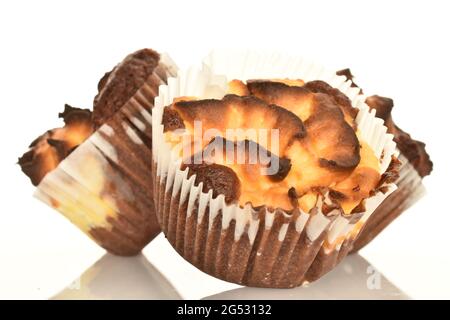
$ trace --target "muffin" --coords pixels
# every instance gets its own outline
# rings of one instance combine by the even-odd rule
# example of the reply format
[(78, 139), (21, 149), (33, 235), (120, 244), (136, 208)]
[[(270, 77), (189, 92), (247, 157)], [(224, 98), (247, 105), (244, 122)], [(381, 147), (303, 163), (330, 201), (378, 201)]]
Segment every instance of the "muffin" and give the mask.
[(102, 247), (114, 254), (127, 256), (136, 254), (161, 231), (156, 219), (152, 193), (151, 155), (152, 143), (151, 116), (154, 98), (158, 93), (158, 86), (167, 83), (167, 79), (175, 74), (175, 67), (169, 59), (150, 49), (142, 49), (129, 55), (112, 70), (104, 75), (98, 84), (98, 93), (94, 100), (93, 111), (66, 106), (64, 112), (60, 114), (65, 123), (64, 127), (50, 130), (39, 137), (30, 145), (30, 149), (18, 161), (23, 171), (37, 188), (35, 194), (38, 198), (59, 211)]
[[(352, 252), (356, 252), (367, 244), (403, 212), (417, 202), (426, 191), (422, 183), (422, 179), (426, 176), (430, 174), (433, 168), (433, 164), (426, 150), (423, 142), (412, 139), (410, 135), (398, 127), (394, 122), (391, 114), (394, 104), (393, 100), (389, 98), (375, 95), (366, 98), (367, 105), (376, 112), (376, 116), (383, 119), (389, 133), (393, 134), (400, 154), (399, 157), (401, 164), (399, 171), (399, 177), (396, 183), (398, 187), (375, 211), (371, 216), (355, 242)], [(350, 69), (344, 69), (337, 72), (338, 75), (344, 75), (348, 80), (352, 81), (352, 86), (358, 87), (353, 81), (353, 76)]]
[[(190, 70), (181, 74), (168, 87), (162, 86), (153, 111), (153, 154), (154, 196), (158, 220), (168, 240), (179, 254), (202, 271), (223, 280), (249, 286), (281, 288), (295, 287), (316, 280), (329, 271), (347, 255), (364, 224), (378, 205), (396, 188), (392, 181), (397, 179), (398, 160), (395, 155), (395, 144), (382, 123), (358, 97), (343, 78), (322, 70), (322, 80), (298, 79), (308, 75), (308, 69), (297, 67), (298, 78), (283, 78), (284, 65), (279, 63), (279, 69), (274, 71), (261, 70), (260, 74), (271, 77), (267, 79), (233, 80), (227, 84), (225, 76), (221, 78), (214, 75), (215, 66), (207, 65), (200, 71)], [(247, 68), (255, 73), (257, 62)], [(244, 70), (238, 63), (235, 70)], [(353, 96), (352, 101), (344, 92)]]

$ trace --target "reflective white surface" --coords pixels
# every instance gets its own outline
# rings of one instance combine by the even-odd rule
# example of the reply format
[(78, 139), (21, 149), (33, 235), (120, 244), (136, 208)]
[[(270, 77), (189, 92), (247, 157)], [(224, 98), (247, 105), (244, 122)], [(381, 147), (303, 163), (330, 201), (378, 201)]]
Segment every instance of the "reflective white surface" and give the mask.
[[(0, 298), (43, 299), (405, 299), (422, 297), (399, 283), (396, 279), (386, 274), (385, 269), (390, 273), (392, 269), (386, 268), (385, 260), (381, 259), (381, 264), (368, 262), (365, 257), (368, 250), (362, 251), (364, 256), (357, 254), (346, 257), (335, 269), (317, 281), (302, 287), (290, 289), (247, 288), (220, 280), (203, 273), (187, 262), (175, 252), (163, 235), (159, 235), (150, 245), (145, 248), (143, 254), (133, 257), (117, 257), (106, 253), (88, 240), (85, 245), (81, 240), (79, 249), (72, 247), (51, 251), (3, 252), (3, 266), (12, 266), (8, 269), (3, 268), (1, 275)], [(447, 278), (442, 277), (442, 282), (429, 284), (436, 288), (436, 293), (445, 292)], [(411, 285), (420, 285), (410, 270), (405, 270), (404, 278), (411, 279)], [(391, 262), (402, 263), (401, 256)], [(433, 292), (422, 292), (429, 297), (433, 297)]]
[[(126, 258), (105, 254), (96, 262), (85, 270), (79, 277), (68, 283), (56, 294), (48, 298), (57, 300), (64, 299), (182, 299), (183, 297), (179, 291), (184, 292), (184, 298), (194, 298), (188, 293), (192, 288), (181, 288), (177, 290), (167, 277), (162, 273), (142, 254), (135, 257)], [(409, 297), (387, 279), (363, 258), (357, 254), (348, 257), (336, 268), (318, 281), (305, 286), (291, 289), (274, 289), (242, 287), (232, 284), (227, 284), (224, 288), (230, 287), (234, 289), (218, 292), (217, 282), (222, 282), (198, 271), (199, 275), (204, 276), (203, 285), (210, 286), (209, 292), (211, 293), (202, 299), (409, 299)], [(190, 286), (196, 286), (193, 281)]]
[(204, 298), (208, 299), (281, 299), (285, 300), (290, 299), (308, 300), (315, 299), (383, 299), (387, 300), (408, 299), (410, 298), (393, 284), (362, 257), (358, 253), (348, 257), (334, 269), (317, 281), (301, 287), (290, 289), (269, 289), (245, 287), (224, 292)]
[[(118, 257), (106, 254), (51, 299), (182, 299), (181, 295), (165, 276), (153, 266), (144, 255), (128, 258)], [(316, 282), (301, 287), (290, 289), (276, 289), (241, 287), (205, 296), (204, 299), (320, 299), (408, 299), (409, 297), (387, 279), (363, 258), (356, 254), (348, 257), (335, 269)], [(207, 277), (204, 281), (211, 284), (211, 292), (215, 292), (214, 285), (215, 278)]]
[(78, 278), (51, 299), (59, 300), (62, 299), (181, 299), (181, 296), (164, 276), (141, 254), (135, 257), (130, 257), (126, 258), (114, 256), (110, 254), (105, 254), (102, 258), (89, 268)]

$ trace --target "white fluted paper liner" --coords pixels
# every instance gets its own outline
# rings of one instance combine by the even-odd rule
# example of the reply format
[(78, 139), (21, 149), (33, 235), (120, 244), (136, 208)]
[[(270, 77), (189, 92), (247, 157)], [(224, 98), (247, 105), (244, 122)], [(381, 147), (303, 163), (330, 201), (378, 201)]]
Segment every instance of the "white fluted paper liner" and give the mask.
[(422, 177), (418, 173), (414, 167), (403, 154), (399, 154), (398, 158), (401, 162), (399, 173), (399, 177), (395, 183), (398, 187), (396, 191), (401, 191), (405, 189), (410, 191), (407, 191), (409, 197), (404, 197), (403, 201), (404, 209), (405, 210), (411, 206), (421, 198), (425, 193), (425, 188), (422, 182)]
[[(202, 68), (194, 67), (179, 73), (176, 78), (169, 78), (167, 86), (161, 86), (153, 111), (153, 147), (155, 204), (159, 221), (163, 230), (171, 243), (184, 257), (201, 269), (219, 278), (238, 283), (255, 286), (290, 287), (315, 279), (323, 273), (320, 252), (335, 257), (333, 263), (349, 250), (347, 244), (355, 238), (361, 227), (375, 209), (395, 188), (394, 184), (387, 185), (385, 193), (379, 192), (365, 201), (366, 210), (358, 221), (354, 221), (333, 212), (326, 216), (322, 213), (320, 200), (317, 206), (318, 212), (314, 214), (302, 212), (294, 216), (280, 210), (258, 212), (249, 205), (242, 207), (236, 204), (226, 205), (223, 194), (213, 198), (211, 189), (208, 193), (202, 192), (202, 183), (194, 186), (195, 174), (188, 179), (187, 170), (180, 170), (181, 159), (164, 140), (162, 117), (164, 107), (170, 105), (174, 98), (182, 96), (195, 96), (201, 98), (221, 98), (227, 91), (227, 81), (234, 79), (275, 78), (290, 78), (308, 80), (323, 80), (347, 95), (359, 110), (356, 120), (362, 138), (374, 151), (380, 162), (381, 173), (385, 172), (396, 150), (392, 135), (388, 134), (382, 120), (375, 117), (375, 111), (370, 111), (363, 98), (358, 95), (358, 89), (350, 88), (350, 82), (332, 72), (298, 58), (279, 55), (262, 55), (253, 52), (233, 55), (213, 52), (205, 61)], [(271, 250), (270, 257), (263, 258), (267, 253), (260, 239), (254, 242), (260, 233), (263, 237), (276, 231), (279, 244), (275, 244), (280, 251), (291, 243), (292, 237), (300, 240), (305, 234), (308, 241), (319, 249), (303, 253), (312, 255), (308, 261), (298, 261), (305, 265), (303, 269), (294, 271), (295, 275), (273, 277), (272, 270), (276, 264), (282, 265), (289, 272), (289, 264), (282, 255), (277, 257), (276, 250)], [(250, 252), (239, 261), (231, 257), (224, 257), (226, 245), (221, 237), (229, 231), (231, 225), (234, 229), (233, 252)], [(209, 257), (211, 239), (216, 239), (215, 232), (221, 232), (219, 249), (213, 253), (213, 258)], [(228, 259), (227, 268), (236, 272), (221, 272), (217, 271), (224, 260)], [(238, 247), (242, 241), (248, 241), (249, 249)], [(282, 225), (274, 227), (277, 217), (284, 219)], [(221, 231), (217, 229), (216, 222), (220, 217)], [(196, 222), (191, 221), (192, 216), (196, 217)], [(238, 267), (244, 263), (244, 268)], [(197, 224), (192, 226), (188, 222)], [(294, 235), (291, 228), (295, 228)], [(340, 250), (343, 245), (346, 249)], [(326, 268), (328, 272), (331, 266)]]
[(161, 55), (161, 61), (166, 68), (155, 71), (132, 97), (124, 105), (116, 114), (79, 146), (51, 172), (47, 174), (38, 186), (35, 192), (36, 197), (60, 212), (96, 242), (112, 253), (120, 255), (129, 255), (136, 254), (160, 232), (154, 211), (153, 199), (149, 198), (152, 189), (151, 158), (152, 110), (158, 86), (166, 83), (166, 79), (176, 73), (176, 67), (167, 55)]
[(408, 197), (407, 202), (407, 207), (409, 207), (421, 198), (425, 193), (425, 189), (422, 183), (422, 179), (412, 164), (408, 160), (403, 154), (399, 154), (398, 158), (401, 162), (399, 173), (399, 177), (395, 183), (399, 189), (408, 188), (414, 192), (414, 197)]
[(397, 189), (378, 207), (370, 217), (358, 236), (353, 247), (352, 252), (356, 252), (365, 246), (391, 223), (395, 219), (402, 213), (417, 202), (425, 193), (425, 187), (423, 186), (422, 179), (412, 164), (410, 164), (407, 158), (400, 153), (398, 158), (401, 162), (399, 170), (399, 177), (395, 183), (397, 185)]

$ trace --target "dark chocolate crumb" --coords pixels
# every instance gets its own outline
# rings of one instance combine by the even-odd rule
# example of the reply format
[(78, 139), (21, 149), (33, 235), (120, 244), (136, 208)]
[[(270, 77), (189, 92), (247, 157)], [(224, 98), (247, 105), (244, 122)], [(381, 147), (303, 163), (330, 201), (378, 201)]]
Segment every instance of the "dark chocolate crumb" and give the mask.
[(271, 155), (271, 162), (275, 160), (279, 162), (279, 169), (276, 174), (272, 175), (268, 175), (272, 181), (282, 181), (288, 174), (291, 168), (292, 164), (291, 165), (291, 160), (287, 158), (281, 158), (275, 156), (275, 155)]
[(222, 165), (202, 163), (203, 164), (193, 164), (183, 165), (181, 169), (189, 168), (188, 176), (196, 175), (195, 184), (199, 185), (202, 181), (203, 185), (202, 190), (204, 192), (213, 191), (213, 196), (216, 197), (221, 194), (224, 194), (226, 203), (231, 203), (237, 201), (240, 195), (240, 181), (236, 174), (232, 169)]
[(177, 111), (173, 109), (170, 107), (166, 107), (164, 110), (162, 119), (162, 123), (164, 127), (164, 132), (172, 131), (185, 128), (185, 126), (183, 120)]
[[(350, 80), (351, 82), (351, 87), (354, 87), (359, 88), (359, 87), (354, 81), (354, 77), (349, 68), (345, 68), (347, 69), (343, 69), (336, 72), (337, 75), (345, 76), (347, 80)], [(360, 91), (361, 95), (363, 92), (363, 91), (361, 88)]]

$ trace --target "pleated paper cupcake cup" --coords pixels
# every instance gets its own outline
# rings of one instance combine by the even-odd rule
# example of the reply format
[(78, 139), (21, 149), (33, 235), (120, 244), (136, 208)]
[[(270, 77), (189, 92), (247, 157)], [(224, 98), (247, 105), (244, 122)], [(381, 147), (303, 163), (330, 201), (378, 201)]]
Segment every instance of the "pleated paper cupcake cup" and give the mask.
[(166, 83), (168, 77), (175, 75), (175, 66), (167, 56), (162, 56), (161, 60), (167, 68), (160, 68), (152, 74), (136, 93), (131, 97), (119, 111), (60, 163), (56, 169), (47, 174), (37, 187), (35, 196), (60, 212), (102, 247), (113, 254), (128, 256), (137, 254), (161, 231), (156, 218), (153, 197), (151, 165), (152, 153), (152, 110), (155, 97), (158, 93), (158, 87)]
[(164, 139), (162, 116), (165, 107), (171, 104), (174, 98), (182, 96), (195, 96), (201, 98), (222, 97), (227, 89), (227, 81), (232, 79), (273, 78), (291, 78), (308, 80), (323, 80), (345, 93), (359, 110), (356, 120), (362, 138), (374, 151), (380, 162), (381, 173), (385, 172), (396, 150), (392, 135), (387, 134), (382, 120), (375, 117), (358, 93), (344, 78), (298, 58), (279, 55), (262, 55), (255, 53), (239, 53), (234, 56), (227, 53), (212, 53), (205, 62), (202, 69), (194, 68), (179, 73), (177, 78), (169, 79), (168, 86), (160, 86), (160, 94), (155, 100), (153, 115), (153, 160), (154, 194), (158, 220), (168, 240), (180, 255), (204, 272), (223, 280), (249, 286), (284, 288), (292, 287), (316, 280), (335, 266), (350, 250), (356, 237), (366, 221), (383, 200), (396, 188), (394, 184), (385, 185), (384, 192), (379, 192), (365, 200), (365, 211), (360, 214), (343, 216), (337, 209), (325, 215), (322, 211), (322, 205), (330, 201), (327, 195), (320, 198), (315, 208), (308, 213), (298, 209), (288, 213), (280, 209), (271, 210), (266, 207), (255, 209), (249, 204), (243, 207), (236, 204), (226, 204), (223, 194), (213, 198), (213, 191), (204, 192), (202, 183), (195, 185), (195, 174), (189, 177), (188, 169), (182, 170), (179, 156)]
[(407, 158), (400, 153), (399, 158), (401, 162), (399, 173), (399, 177), (395, 183), (397, 185), (397, 189), (385, 199), (370, 217), (364, 227), (359, 234), (353, 245), (352, 252), (356, 252), (361, 249), (369, 243), (382, 231), (401, 214), (422, 198), (425, 193), (425, 188), (422, 182), (422, 179), (414, 167), (409, 163)]
[[(319, 79), (324, 80), (322, 77), (323, 68), (314, 65), (306, 60), (298, 58), (294, 56), (289, 57), (278, 53), (261, 53), (252, 51), (228, 50), (218, 50), (210, 53), (204, 60), (203, 64), (213, 72), (217, 74), (224, 74), (231, 79), (240, 77), (243, 79), (279, 77), (284, 78), (298, 78), (298, 68), (304, 69), (305, 73), (303, 80), (307, 81)], [(395, 183), (398, 188), (376, 209), (359, 234), (357, 239), (353, 244), (352, 252), (358, 251), (370, 242), (394, 220), (402, 213), (417, 202), (425, 193), (425, 189), (422, 183), (422, 179), (413, 166), (409, 163), (408, 159), (397, 150), (396, 152), (401, 163), (399, 173), (399, 177)], [(361, 94), (359, 88), (351, 88), (345, 92), (351, 99), (355, 97), (360, 100), (365, 101), (367, 97)], [(345, 90), (352, 83), (348, 81), (344, 86)], [(251, 64), (246, 62), (251, 60)]]

